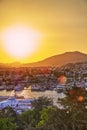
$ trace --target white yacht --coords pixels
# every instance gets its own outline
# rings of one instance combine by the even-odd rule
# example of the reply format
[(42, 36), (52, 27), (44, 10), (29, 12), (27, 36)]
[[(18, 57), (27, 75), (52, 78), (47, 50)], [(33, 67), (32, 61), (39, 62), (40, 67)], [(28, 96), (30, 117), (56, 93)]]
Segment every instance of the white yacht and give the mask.
[(24, 99), (16, 99), (15, 96), (12, 96), (6, 100), (0, 102), (0, 109), (2, 109), (8, 106), (13, 108), (14, 109), (20, 109), (25, 110), (32, 109), (31, 102), (34, 100), (32, 98)]

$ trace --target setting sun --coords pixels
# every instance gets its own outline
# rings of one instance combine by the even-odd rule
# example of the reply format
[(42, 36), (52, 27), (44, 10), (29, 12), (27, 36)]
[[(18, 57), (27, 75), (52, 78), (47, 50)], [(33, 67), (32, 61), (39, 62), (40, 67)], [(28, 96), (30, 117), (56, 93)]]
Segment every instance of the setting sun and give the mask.
[(52, 56), (60, 54), (67, 52), (79, 51), (85, 53), (87, 53), (87, 4), (86, 0), (35, 0), (0, 0), (0, 62), (3, 63), (10, 63), (18, 61), (24, 63), (28, 63), (37, 62)]
[(39, 45), (39, 41), (41, 37), (40, 33), (39, 33), (36, 31), (30, 28), (27, 28), (23, 26), (13, 26), (15, 27), (11, 27), (4, 31), (2, 35), (3, 45), (4, 50), (10, 55), (18, 60), (25, 58), (30, 55), (36, 51)]

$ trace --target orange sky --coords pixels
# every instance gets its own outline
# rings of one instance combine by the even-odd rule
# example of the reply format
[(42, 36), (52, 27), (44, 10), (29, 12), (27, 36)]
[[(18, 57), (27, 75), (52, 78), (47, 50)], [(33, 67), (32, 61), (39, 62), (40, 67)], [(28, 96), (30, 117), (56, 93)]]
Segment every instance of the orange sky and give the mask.
[(13, 28), (17, 25), (25, 26), (27, 28), (32, 28), (36, 31), (40, 33), (42, 36), (41, 41), (40, 39), (40, 44), (36, 45), (39, 46), (35, 50), (31, 55), (27, 55), (25, 58), (17, 59), (17, 57), (14, 58), (13, 55), (9, 54), (9, 52), (4, 49), (4, 42), (1, 37), (0, 37), (0, 62), (13, 62), (17, 61), (24, 62), (33, 62), (38, 61), (50, 56), (57, 54), (63, 53), (67, 51), (80, 51), (86, 53), (87, 53), (87, 4), (86, 0), (0, 0), (0, 35), (2, 37), (2, 32), (5, 32), (7, 28)]

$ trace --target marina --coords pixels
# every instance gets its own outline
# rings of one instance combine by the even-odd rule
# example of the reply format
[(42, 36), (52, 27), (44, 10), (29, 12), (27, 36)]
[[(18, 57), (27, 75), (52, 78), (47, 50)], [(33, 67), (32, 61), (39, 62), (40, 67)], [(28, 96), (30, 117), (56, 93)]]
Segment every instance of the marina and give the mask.
[[(25, 89), (21, 91), (17, 91), (15, 92), (14, 90), (10, 91), (5, 91), (7, 90), (0, 91), (0, 104), (3, 102), (7, 103), (6, 104), (7, 107), (8, 105), (9, 98), (11, 102), (12, 100), (12, 105), (10, 102), (10, 106), (13, 107), (15, 104), (15, 102), (13, 106), (13, 102), (17, 101), (19, 102), (17, 106), (17, 102), (16, 105), (15, 110), (17, 111), (19, 109), (22, 111), (29, 109), (33, 109), (32, 108), (30, 101), (33, 101), (34, 99), (38, 99), (38, 98), (43, 96), (46, 97), (53, 99), (54, 105), (57, 105), (57, 102), (58, 98), (63, 98), (65, 95), (62, 93), (57, 93), (57, 91), (54, 91), (48, 90), (44, 92), (40, 91), (31, 91), (30, 87), (28, 88), (25, 87)], [(0, 107), (2, 108), (1, 105)]]

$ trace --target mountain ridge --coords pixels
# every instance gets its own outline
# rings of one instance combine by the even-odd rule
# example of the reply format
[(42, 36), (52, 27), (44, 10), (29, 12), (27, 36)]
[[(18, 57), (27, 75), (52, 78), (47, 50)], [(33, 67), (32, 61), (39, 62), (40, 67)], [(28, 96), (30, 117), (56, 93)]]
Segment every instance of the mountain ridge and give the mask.
[(0, 66), (7, 66), (16, 67), (14, 66), (19, 67), (32, 67), (47, 66), (60, 66), (70, 63), (85, 62), (87, 61), (87, 54), (77, 51), (72, 51), (74, 52), (67, 52), (60, 54), (49, 57), (40, 61), (35, 62), (31, 63), (21, 64), (20, 62), (16, 62), (4, 64), (5, 63), (0, 63)]
[(26, 65), (32, 66), (36, 66), (34, 67), (41, 66), (61, 66), (68, 63), (70, 63), (83, 62), (87, 61), (87, 54), (77, 51), (73, 51), (75, 52), (65, 52), (65, 53), (52, 56), (40, 61), (32, 63), (28, 63), (24, 65), (28, 66)]

